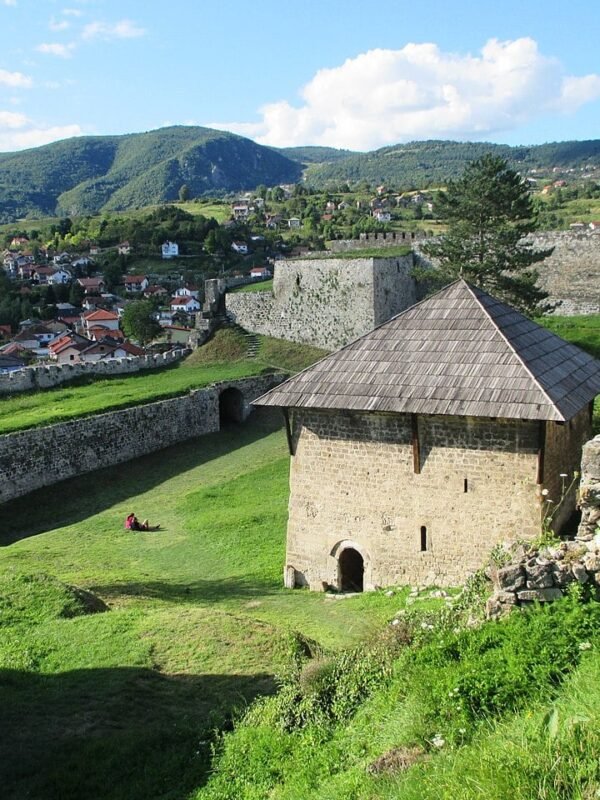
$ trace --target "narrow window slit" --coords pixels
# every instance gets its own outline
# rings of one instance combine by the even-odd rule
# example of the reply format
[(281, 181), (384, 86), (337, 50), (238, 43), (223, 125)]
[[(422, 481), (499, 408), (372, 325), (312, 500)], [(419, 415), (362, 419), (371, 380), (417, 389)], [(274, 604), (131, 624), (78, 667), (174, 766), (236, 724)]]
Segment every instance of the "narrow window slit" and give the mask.
[(463, 492), (466, 493), (468, 492), (468, 479), (466, 478), (464, 478), (463, 487)]
[(421, 552), (427, 551), (427, 530), (426, 526), (421, 526), (420, 531), (420, 548)]

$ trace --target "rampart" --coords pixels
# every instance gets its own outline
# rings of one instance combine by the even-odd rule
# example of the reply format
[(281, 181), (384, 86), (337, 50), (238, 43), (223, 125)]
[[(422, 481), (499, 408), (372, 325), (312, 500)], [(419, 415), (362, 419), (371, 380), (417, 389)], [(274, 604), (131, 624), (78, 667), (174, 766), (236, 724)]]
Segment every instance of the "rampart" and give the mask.
[(220, 427), (220, 401), (229, 388), (241, 392), (241, 417), (246, 416), (254, 399), (283, 380), (285, 376), (272, 374), (258, 377), (220, 383), (203, 389), (191, 391), (188, 395), (53, 425), (0, 436), (0, 503), (26, 494), (34, 490), (78, 475), (133, 459), (191, 438), (218, 431)]
[[(536, 249), (545, 250), (554, 248), (551, 255), (534, 266), (540, 274), (539, 284), (549, 293), (549, 300), (560, 303), (554, 313), (567, 316), (600, 312), (600, 231), (547, 231), (534, 233), (528, 239)], [(424, 266), (431, 263), (422, 253), (420, 247), (423, 240), (413, 243), (416, 260)]]
[(348, 240), (332, 240), (327, 243), (330, 251), (336, 253), (342, 253), (355, 250), (386, 247), (396, 247), (404, 245), (412, 246), (414, 242), (421, 241), (431, 236), (431, 233), (427, 231), (399, 231), (395, 232), (367, 233), (360, 234), (358, 239)]
[(92, 376), (108, 376), (135, 373), (144, 370), (161, 368), (177, 362), (190, 351), (183, 349), (177, 349), (161, 354), (115, 359), (104, 359), (91, 363), (56, 365), (44, 365), (32, 366), (6, 373), (0, 374), (0, 395), (12, 394), (29, 390), (50, 388), (73, 381), (78, 378)]
[(230, 293), (226, 294), (226, 308), (229, 315), (240, 325), (250, 331), (288, 340), (306, 343), (331, 350), (344, 345), (365, 333), (416, 302), (417, 298), (415, 283), (411, 275), (414, 258), (410, 255), (388, 258), (316, 258), (281, 261), (276, 264), (272, 292)]

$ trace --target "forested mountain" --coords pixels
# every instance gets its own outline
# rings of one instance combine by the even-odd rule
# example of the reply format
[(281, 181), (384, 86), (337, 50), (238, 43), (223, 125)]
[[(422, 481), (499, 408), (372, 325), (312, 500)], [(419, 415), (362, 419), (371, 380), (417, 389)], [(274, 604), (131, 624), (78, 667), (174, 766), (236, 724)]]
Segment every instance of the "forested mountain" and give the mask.
[(460, 142), (432, 140), (385, 147), (372, 152), (352, 154), (343, 159), (308, 166), (305, 176), (309, 184), (319, 187), (332, 183), (366, 181), (370, 183), (387, 183), (400, 188), (425, 188), (429, 185), (441, 185), (449, 178), (455, 178), (461, 174), (467, 163), (487, 153), (505, 158), (514, 169), (524, 171), (534, 168), (549, 171), (552, 167), (569, 168), (578, 168), (591, 162), (598, 167), (600, 163), (600, 140), (562, 142), (531, 146), (512, 146), (480, 142)]
[(259, 184), (274, 185), (283, 182), (293, 183), (301, 177), (301, 165), (275, 150), (258, 145), (246, 138), (206, 128), (177, 126), (144, 133), (118, 136), (79, 137), (16, 153), (0, 154), (0, 222), (30, 215), (82, 215), (104, 210), (118, 210), (141, 207), (176, 199), (182, 186), (186, 184), (192, 197), (253, 188)]
[(320, 189), (332, 184), (366, 182), (373, 184), (385, 183), (398, 189), (421, 188), (441, 184), (460, 175), (468, 162), (486, 153), (492, 153), (507, 159), (513, 167), (524, 172), (533, 168), (549, 172), (554, 166), (565, 169), (600, 163), (600, 140), (568, 142), (522, 147), (484, 143), (462, 143), (446, 141), (425, 141), (387, 147), (368, 153), (358, 153), (326, 147), (298, 147), (277, 149), (259, 145), (244, 137), (202, 127), (175, 126), (144, 133), (116, 136), (79, 137), (20, 152), (0, 154), (0, 222), (8, 222), (21, 217), (36, 217), (52, 215), (79, 216), (103, 211), (139, 208), (177, 199), (183, 185), (190, 197), (198, 197), (299, 181), (303, 175), (307, 184)]

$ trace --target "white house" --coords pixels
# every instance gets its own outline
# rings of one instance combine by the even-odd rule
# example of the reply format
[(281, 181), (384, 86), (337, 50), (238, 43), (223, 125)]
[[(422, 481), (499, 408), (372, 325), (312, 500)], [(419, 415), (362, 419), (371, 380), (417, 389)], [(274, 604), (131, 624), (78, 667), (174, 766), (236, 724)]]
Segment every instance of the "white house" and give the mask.
[(293, 218), (288, 219), (288, 227), (292, 229), (297, 229), (301, 227), (301, 221), (300, 219), (296, 217), (291, 217)]
[(250, 273), (250, 277), (254, 279), (266, 278), (270, 278), (272, 275), (271, 271), (267, 267), (261, 266), (251, 268)]
[(171, 311), (183, 311), (187, 313), (195, 313), (199, 311), (201, 307), (200, 303), (196, 298), (189, 296), (178, 296), (171, 299), (170, 304)]
[(192, 297), (197, 299), (199, 296), (199, 290), (195, 286), (188, 285), (178, 288), (175, 292), (175, 297)]
[(161, 249), (163, 259), (170, 259), (179, 256), (179, 248), (177, 242), (172, 242), (168, 240), (162, 244)]
[(123, 279), (124, 285), (127, 292), (140, 293), (146, 290), (149, 285), (149, 281), (147, 277), (143, 275), (126, 275)]
[(240, 254), (247, 255), (248, 253), (248, 246), (245, 242), (235, 241), (231, 244), (231, 249)]
[(71, 281), (72, 277), (71, 273), (67, 270), (61, 269), (53, 271), (48, 277), (46, 282), (50, 285), (60, 285), (69, 283)]
[(380, 209), (376, 209), (373, 213), (373, 217), (379, 221), (379, 222), (386, 223), (391, 221), (391, 216), (390, 212)]

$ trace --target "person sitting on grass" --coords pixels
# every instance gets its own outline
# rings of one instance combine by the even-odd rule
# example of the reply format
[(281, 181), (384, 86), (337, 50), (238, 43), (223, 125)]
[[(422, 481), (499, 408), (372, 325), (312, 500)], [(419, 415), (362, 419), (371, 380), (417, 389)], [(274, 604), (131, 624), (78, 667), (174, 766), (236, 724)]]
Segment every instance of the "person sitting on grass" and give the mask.
[(126, 518), (125, 523), (125, 527), (127, 530), (142, 531), (156, 531), (160, 530), (160, 524), (153, 526), (151, 526), (146, 518), (141, 524), (134, 513), (130, 513)]

